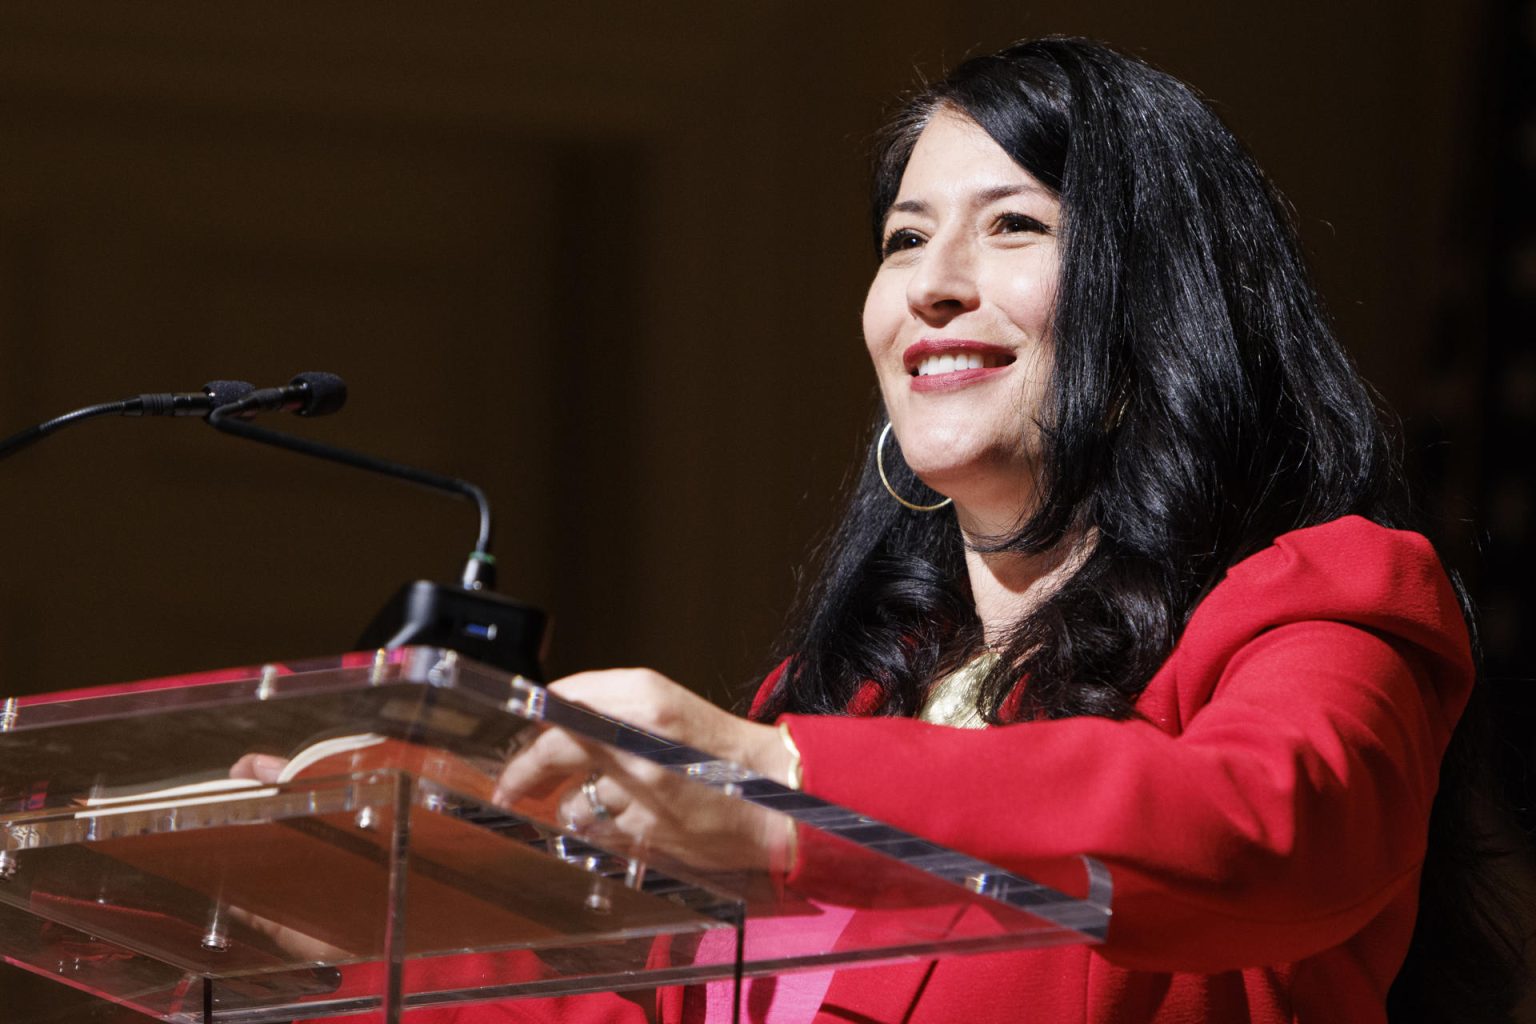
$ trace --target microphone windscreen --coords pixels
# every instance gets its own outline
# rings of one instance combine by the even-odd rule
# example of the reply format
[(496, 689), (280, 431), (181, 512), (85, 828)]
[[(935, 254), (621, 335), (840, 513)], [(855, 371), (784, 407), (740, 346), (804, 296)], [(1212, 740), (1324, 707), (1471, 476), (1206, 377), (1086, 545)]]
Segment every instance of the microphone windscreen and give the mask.
[(296, 411), (302, 416), (320, 416), (335, 413), (344, 406), (347, 396), (347, 386), (339, 376), (325, 372), (314, 371), (297, 374), (289, 386), (307, 385), (303, 407)]
[(211, 399), (212, 407), (216, 408), (242, 400), (255, 390), (254, 386), (248, 382), (240, 381), (214, 380), (207, 383), (203, 386), (203, 390)]

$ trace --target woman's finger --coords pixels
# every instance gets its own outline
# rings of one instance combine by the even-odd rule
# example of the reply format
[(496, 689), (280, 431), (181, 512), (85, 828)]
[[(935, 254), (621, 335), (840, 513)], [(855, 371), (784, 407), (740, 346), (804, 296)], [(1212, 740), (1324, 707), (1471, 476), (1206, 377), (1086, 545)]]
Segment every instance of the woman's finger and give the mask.
[(616, 780), (592, 772), (580, 784), (569, 787), (559, 803), (560, 820), (570, 828), (581, 830), (600, 825), (612, 824), (630, 808), (633, 798)]
[(229, 770), (229, 777), (233, 779), (250, 779), (266, 784), (276, 783), (289, 760), (275, 755), (253, 753), (240, 757)]
[(576, 774), (584, 774), (591, 769), (596, 759), (594, 752), (579, 742), (569, 733), (557, 727), (545, 729), (535, 740), (518, 750), (506, 764), (497, 783), (494, 798), (496, 802), (506, 804), (524, 798), (542, 799), (547, 797)]

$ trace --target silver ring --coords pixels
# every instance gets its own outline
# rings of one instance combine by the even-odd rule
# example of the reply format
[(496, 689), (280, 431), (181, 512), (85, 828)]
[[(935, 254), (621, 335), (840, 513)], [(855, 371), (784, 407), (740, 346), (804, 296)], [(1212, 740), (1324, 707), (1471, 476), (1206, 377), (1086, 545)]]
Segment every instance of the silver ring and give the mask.
[(580, 789), (590, 806), (594, 819), (600, 821), (612, 820), (613, 815), (612, 810), (602, 802), (597, 793), (596, 784), (600, 776), (595, 773), (588, 776), (582, 783)]

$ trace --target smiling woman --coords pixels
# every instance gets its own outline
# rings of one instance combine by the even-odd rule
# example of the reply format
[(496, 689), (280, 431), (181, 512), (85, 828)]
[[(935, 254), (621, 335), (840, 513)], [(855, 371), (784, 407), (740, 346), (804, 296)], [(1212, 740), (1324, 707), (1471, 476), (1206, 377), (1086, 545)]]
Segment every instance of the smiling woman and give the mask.
[[(784, 981), (764, 1020), (1056, 1021), (1380, 1021), (1413, 939), (1422, 880), (1435, 919), (1418, 937), (1454, 936), (1447, 958), (1419, 941), (1422, 962), (1398, 981), (1399, 1003), (1446, 1020), (1504, 1020), (1515, 959), (1465, 885), (1479, 862), (1466, 858), (1464, 755), (1439, 768), (1473, 689), (1475, 667), (1460, 595), (1426, 538), (1410, 531), (1394, 455), (1366, 388), (1330, 332), (1279, 199), (1234, 137), (1183, 83), (1096, 44), (1052, 38), (970, 61), (907, 104), (883, 138), (873, 204), (879, 263), (864, 309), (864, 334), (884, 402), (865, 466), (781, 654), (746, 718), (732, 717), (652, 672), (589, 673), (554, 684), (563, 695), (1004, 867), (1086, 852), (1116, 873), (1116, 917), (1101, 949), (1065, 948), (845, 971), (813, 984)], [(569, 737), (551, 729), (511, 759), (500, 790), (508, 801), (576, 776), (567, 807), (642, 832), (660, 827), (619, 775)], [(708, 1021), (720, 1004), (690, 997), (659, 1004), (661, 1014)]]
[(969, 118), (946, 109), (933, 118), (917, 142), (884, 226), (881, 265), (867, 296), (862, 324), (889, 417), (907, 464), (930, 488), (953, 499), (962, 532), (977, 540), (1004, 535), (1018, 524), (1020, 513), (1032, 506), (1041, 440), (1038, 421), (1052, 362), (1050, 328), (1059, 269), (1057, 237), (1061, 221), (1060, 202)]

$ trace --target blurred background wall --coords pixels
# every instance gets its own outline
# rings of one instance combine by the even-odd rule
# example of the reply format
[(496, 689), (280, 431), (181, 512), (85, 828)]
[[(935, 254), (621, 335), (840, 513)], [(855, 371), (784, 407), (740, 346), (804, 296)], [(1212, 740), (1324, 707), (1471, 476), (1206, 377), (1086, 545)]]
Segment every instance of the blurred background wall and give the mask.
[[(1394, 0), (1305, 4), (947, 0), (398, 5), (342, 0), (286, 5), (183, 0), (60, 3), (0, 2), (0, 434), (89, 403), (227, 378), (279, 384), (301, 369), (333, 370), (352, 384), (351, 405), (336, 419), (275, 424), (480, 482), (497, 509), (502, 590), (554, 612), (552, 672), (635, 663), (654, 666), (723, 701), (762, 669), (808, 547), (826, 527), (875, 403), (856, 318), (873, 263), (865, 220), (866, 143), (891, 97), (960, 58), (1023, 36), (1060, 32), (1103, 37), (1189, 80), (1214, 101), (1290, 199), (1343, 339), (1404, 420), (1409, 458), (1448, 555), (1478, 588), (1516, 757), (1525, 754), (1531, 411), (1536, 404), (1529, 298), (1536, 281), (1529, 189), (1532, 5), (1512, 0)], [(473, 511), (436, 495), (219, 436), (194, 421), (111, 420), (84, 424), (0, 466), (0, 693), (19, 694), (346, 649), (386, 596), (409, 578), (454, 578), (473, 539)]]

